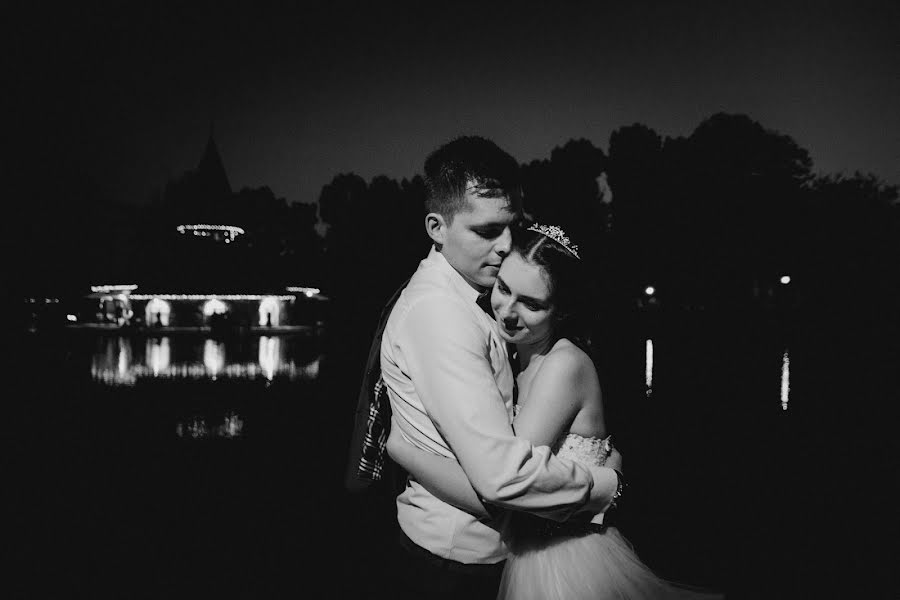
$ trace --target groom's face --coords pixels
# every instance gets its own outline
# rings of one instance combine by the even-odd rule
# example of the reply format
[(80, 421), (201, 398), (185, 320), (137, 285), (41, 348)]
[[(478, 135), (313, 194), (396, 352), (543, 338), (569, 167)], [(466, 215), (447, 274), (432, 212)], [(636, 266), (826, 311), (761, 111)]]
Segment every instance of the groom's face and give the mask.
[(442, 245), (441, 252), (448, 261), (467, 281), (474, 288), (482, 291), (493, 286), (503, 258), (509, 253), (511, 244), (510, 226), (517, 220), (518, 215), (507, 198), (492, 198), (479, 195), (477, 190), (471, 188), (466, 191), (467, 208), (455, 214), (451, 222), (442, 226)]

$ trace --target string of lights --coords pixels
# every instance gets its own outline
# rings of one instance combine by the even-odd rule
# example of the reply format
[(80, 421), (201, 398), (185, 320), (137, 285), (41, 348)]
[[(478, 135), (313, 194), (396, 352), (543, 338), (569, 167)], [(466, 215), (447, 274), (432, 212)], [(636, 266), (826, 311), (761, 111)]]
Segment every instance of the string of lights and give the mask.
[(296, 300), (296, 295), (241, 294), (185, 294), (166, 293), (162, 294), (129, 294), (130, 300), (150, 300), (154, 299), (167, 300), (252, 300), (262, 300), (268, 298), (272, 298), (278, 300), (287, 300), (292, 301)]
[(193, 232), (214, 231), (223, 231), (228, 232), (235, 236), (246, 233), (244, 229), (240, 227), (228, 225), (193, 224), (191, 225), (178, 225), (176, 228), (178, 232), (183, 234), (189, 231)]
[(137, 289), (137, 284), (105, 284), (103, 285), (92, 285), (90, 290), (94, 293), (103, 293), (128, 292)]
[(246, 232), (241, 228), (236, 226), (226, 225), (194, 224), (192, 225), (177, 225), (176, 230), (182, 234), (191, 234), (202, 237), (213, 237), (218, 239), (222, 238), (226, 244), (232, 242), (240, 235)]

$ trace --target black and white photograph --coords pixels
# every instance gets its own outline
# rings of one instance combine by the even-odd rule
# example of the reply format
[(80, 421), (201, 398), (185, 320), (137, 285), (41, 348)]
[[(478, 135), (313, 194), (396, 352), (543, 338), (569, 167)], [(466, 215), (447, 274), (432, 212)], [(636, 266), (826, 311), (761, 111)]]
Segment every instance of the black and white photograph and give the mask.
[(367, 598), (434, 600), (764, 600), (898, 597), (893, 403), (900, 392), (900, 5), (890, 2), (598, 2), (409, 3), (84, 3), (16, 6), (5, 10), (4, 301), (7, 347), (3, 380), (8, 500), (4, 598), (178, 599)]

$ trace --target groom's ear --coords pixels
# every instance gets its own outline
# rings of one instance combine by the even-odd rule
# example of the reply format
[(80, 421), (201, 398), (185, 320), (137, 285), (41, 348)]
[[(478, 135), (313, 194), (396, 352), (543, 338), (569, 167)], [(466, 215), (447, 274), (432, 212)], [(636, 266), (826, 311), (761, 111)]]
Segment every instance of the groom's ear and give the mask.
[(444, 242), (446, 223), (444, 216), (438, 213), (432, 212), (425, 215), (425, 226), (427, 234), (431, 238), (439, 250)]

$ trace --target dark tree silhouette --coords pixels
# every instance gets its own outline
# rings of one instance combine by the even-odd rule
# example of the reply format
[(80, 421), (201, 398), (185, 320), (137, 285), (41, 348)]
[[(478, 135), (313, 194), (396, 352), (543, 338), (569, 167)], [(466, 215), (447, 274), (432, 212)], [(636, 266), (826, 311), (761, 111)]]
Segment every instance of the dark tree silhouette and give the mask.
[(323, 187), (319, 200), (319, 214), (321, 219), (328, 227), (325, 239), (325, 250), (326, 276), (324, 284), (336, 298), (352, 287), (350, 281), (357, 276), (356, 256), (362, 254), (359, 250), (367, 240), (364, 215), (367, 187), (365, 180), (353, 173), (336, 175), (331, 182)]
[(542, 222), (563, 224), (576, 239), (586, 242), (601, 234), (605, 227), (604, 206), (601, 201), (600, 189), (598, 181), (605, 169), (606, 155), (587, 139), (569, 140), (563, 147), (556, 147), (551, 151), (550, 160), (537, 160), (523, 166), (524, 207), (527, 213)]
[(326, 237), (326, 259), (329, 287), (335, 295), (354, 294), (360, 304), (376, 304), (387, 299), (393, 291), (413, 270), (429, 247), (422, 222), (425, 190), (421, 176), (399, 182), (384, 176), (377, 176), (368, 184), (361, 178), (353, 174), (340, 174), (323, 188), (320, 198), (320, 216), (328, 226)]
[(662, 139), (653, 130), (638, 124), (614, 131), (610, 140), (609, 181), (613, 191), (614, 229), (619, 251), (629, 263), (622, 271), (634, 289), (651, 282), (678, 304), (729, 305), (752, 299), (751, 289), (789, 269), (796, 261), (794, 240), (805, 186), (810, 178), (811, 161), (807, 152), (788, 136), (766, 129), (745, 115), (718, 114), (702, 122), (688, 138)]
[(706, 286), (706, 293), (724, 303), (733, 303), (749, 297), (751, 280), (770, 280), (789, 268), (793, 262), (790, 239), (796, 229), (803, 187), (810, 178), (811, 161), (807, 151), (788, 136), (766, 129), (745, 115), (730, 115), (719, 113), (702, 122), (688, 139), (692, 200), (682, 203), (690, 215), (688, 233), (699, 242), (689, 259), (709, 276), (704, 281), (715, 282), (714, 287)]
[[(797, 232), (797, 246), (799, 283), (805, 295), (806, 305), (869, 321), (871, 326), (896, 330), (898, 314), (896, 309), (897, 291), (900, 287), (896, 258), (900, 255), (900, 208), (897, 185), (888, 185), (871, 174), (865, 175), (857, 172), (851, 176), (835, 175), (816, 178), (808, 187), (804, 205), (804, 218)], [(832, 326), (847, 325), (846, 319)], [(856, 309), (851, 316), (847, 314), (850, 308)]]
[(51, 161), (41, 166), (40, 172), (28, 171), (16, 173), (10, 187), (16, 200), (10, 207), (9, 217), (12, 225), (4, 238), (5, 254), (10, 263), (9, 274), (15, 284), (28, 293), (56, 296), (83, 291), (90, 280), (120, 275), (138, 250), (133, 243), (132, 225), (137, 219), (137, 209), (113, 201), (101, 184), (75, 164)]
[(636, 123), (613, 131), (610, 137), (607, 173), (608, 181), (613, 193), (612, 210), (612, 227), (615, 243), (615, 256), (618, 264), (617, 277), (618, 288), (630, 295), (636, 294), (640, 288), (658, 279), (663, 257), (668, 254), (662, 250), (667, 246), (667, 229), (670, 225), (664, 217), (668, 208), (665, 195), (666, 187), (663, 176), (662, 139), (655, 131), (644, 125)]

